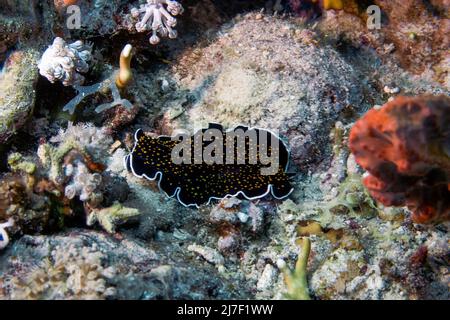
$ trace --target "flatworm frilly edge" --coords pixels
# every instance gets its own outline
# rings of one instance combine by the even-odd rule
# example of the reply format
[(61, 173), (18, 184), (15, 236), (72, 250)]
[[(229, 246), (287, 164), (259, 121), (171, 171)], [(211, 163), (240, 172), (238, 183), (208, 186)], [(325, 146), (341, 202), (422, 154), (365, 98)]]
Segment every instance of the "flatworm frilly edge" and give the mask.
[(159, 190), (164, 192), (168, 198), (176, 198), (183, 206), (188, 207), (194, 206), (198, 209), (201, 204), (209, 205), (212, 199), (219, 200), (229, 197), (237, 197), (242, 196), (249, 200), (253, 200), (265, 197), (270, 193), (275, 199), (283, 199), (289, 196), (293, 190), (288, 179), (289, 151), (286, 145), (279, 136), (267, 129), (262, 129), (254, 127), (237, 126), (224, 132), (222, 125), (210, 123), (208, 130), (212, 128), (221, 130), (223, 135), (238, 129), (261, 131), (274, 136), (279, 142), (279, 165), (278, 172), (274, 175), (261, 175), (259, 170), (262, 165), (252, 165), (247, 163), (243, 165), (229, 164), (181, 164), (177, 165), (172, 162), (170, 157), (172, 149), (179, 141), (172, 141), (172, 137), (163, 135), (153, 138), (145, 135), (140, 128), (135, 133), (135, 143), (131, 152), (124, 157), (124, 165), (127, 170), (132, 172), (136, 177), (145, 178), (151, 181), (158, 179)]

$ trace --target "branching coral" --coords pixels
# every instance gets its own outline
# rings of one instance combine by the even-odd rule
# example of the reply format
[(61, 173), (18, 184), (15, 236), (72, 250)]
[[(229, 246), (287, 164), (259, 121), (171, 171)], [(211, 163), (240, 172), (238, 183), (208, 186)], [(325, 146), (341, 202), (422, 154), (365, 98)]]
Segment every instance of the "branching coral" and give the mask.
[(74, 125), (69, 122), (67, 130), (61, 130), (57, 136), (53, 137), (50, 141), (60, 145), (42, 144), (39, 148), (38, 153), (42, 165), (48, 169), (48, 176), (51, 181), (60, 186), (64, 186), (64, 193), (66, 198), (70, 200), (77, 196), (82, 201), (88, 203), (90, 207), (97, 207), (102, 201), (102, 194), (100, 188), (102, 180), (99, 172), (103, 171), (104, 166), (95, 160), (100, 161), (107, 153), (109, 148), (112, 143), (112, 139), (107, 135), (104, 129), (95, 127), (89, 124), (82, 124)]
[(96, 107), (95, 111), (99, 113), (117, 106), (122, 106), (131, 111), (134, 106), (126, 99), (122, 98), (119, 89), (123, 89), (128, 86), (132, 79), (132, 72), (130, 66), (132, 55), (132, 46), (128, 44), (123, 49), (120, 56), (120, 69), (102, 81), (94, 85), (86, 86), (74, 85), (74, 89), (77, 91), (77, 95), (63, 107), (63, 111), (67, 111), (72, 114), (75, 112), (75, 108), (87, 97), (99, 93), (103, 93), (111, 90), (113, 101), (111, 102), (102, 104)]
[(11, 229), (10, 234), (23, 233), (31, 233), (42, 232), (45, 228), (48, 222), (50, 213), (50, 202), (48, 197), (42, 192), (35, 190), (37, 184), (35, 177), (24, 172), (15, 172), (6, 174), (0, 179), (0, 220), (5, 220), (14, 219), (14, 225)]
[(57, 144), (57, 147), (47, 143), (39, 145), (38, 154), (39, 158), (42, 165), (49, 170), (48, 176), (51, 181), (59, 185), (63, 183), (66, 179), (66, 173), (72, 173), (67, 176), (72, 176), (73, 171), (66, 167), (73, 164), (74, 161), (83, 163), (91, 171), (102, 171), (103, 167), (98, 161), (99, 161), (108, 154), (108, 150), (113, 141), (106, 133), (105, 129), (96, 127), (90, 124), (80, 124), (74, 125), (70, 122), (66, 130), (61, 129), (58, 135), (52, 138), (50, 141)]
[(24, 160), (21, 154), (19, 153), (13, 153), (9, 155), (8, 160), (8, 164), (11, 169), (13, 172), (17, 172), (22, 171), (28, 174), (32, 174), (34, 173), (36, 169), (36, 165), (32, 162)]
[(284, 276), (288, 291), (287, 296), (289, 299), (298, 300), (310, 300), (310, 298), (307, 280), (307, 267), (311, 246), (310, 239), (306, 237), (301, 239), (301, 248), (296, 264), (295, 268), (293, 272), (289, 270), (284, 270)]
[(443, 96), (423, 96), (412, 98), (400, 97), (388, 103), (380, 109), (372, 109), (364, 117), (357, 121), (351, 131), (349, 142), (351, 150), (355, 156), (357, 163), (370, 173), (364, 178), (364, 184), (372, 196), (383, 204), (389, 206), (406, 206), (413, 211), (413, 220), (418, 223), (430, 223), (449, 220), (450, 214), (450, 97)]
[(152, 30), (152, 35), (149, 40), (151, 44), (155, 45), (159, 43), (160, 41), (158, 34), (163, 37), (168, 37), (172, 39), (177, 38), (177, 32), (173, 29), (176, 25), (177, 21), (173, 16), (182, 14), (184, 10), (179, 2), (172, 0), (147, 0), (147, 4), (143, 4), (140, 8), (133, 8), (131, 11), (131, 16), (135, 19), (139, 19), (141, 14), (143, 14), (142, 19), (135, 24), (135, 27), (138, 32), (143, 32), (148, 30)]
[(132, 208), (128, 208), (124, 207), (119, 203), (115, 203), (114, 205), (108, 208), (100, 209), (95, 209), (90, 212), (87, 219), (87, 225), (90, 226), (97, 222), (109, 233), (114, 233), (117, 225), (125, 222), (130, 219), (139, 215), (140, 214), (139, 210)]
[(139, 214), (137, 209), (123, 207), (119, 203), (107, 208), (102, 208), (102, 204), (108, 206), (104, 198), (105, 191), (108, 187), (108, 176), (103, 173), (105, 166), (100, 162), (108, 156), (110, 147), (113, 141), (107, 133), (106, 128), (98, 128), (90, 124), (80, 124), (74, 125), (70, 122), (66, 130), (61, 129), (57, 136), (53, 137), (50, 142), (40, 145), (38, 152), (40, 165), (44, 170), (45, 174), (52, 183), (58, 187), (65, 201), (70, 203), (77, 197), (83, 203), (87, 219), (87, 225), (91, 226), (97, 222), (108, 232), (113, 233), (118, 225)]
[(10, 294), (11, 299), (102, 299), (113, 296), (116, 291), (114, 287), (108, 286), (108, 279), (112, 278), (115, 274), (114, 268), (104, 266), (104, 261), (106, 257), (94, 247), (77, 247), (72, 245), (69, 247), (56, 247), (52, 252), (50, 257), (46, 259), (37, 267), (23, 277), (16, 276), (9, 280), (10, 286), (13, 289)]
[(70, 183), (66, 185), (65, 190), (65, 195), (68, 199), (72, 200), (75, 196), (79, 196), (80, 201), (89, 202), (90, 206), (95, 207), (99, 205), (102, 202), (103, 198), (102, 194), (99, 189), (102, 182), (102, 178), (100, 174), (95, 172), (91, 173), (84, 163), (78, 160), (76, 160), (71, 163), (68, 163), (65, 168), (65, 173), (66, 177), (70, 177), (71, 179)]
[(89, 63), (92, 58), (91, 52), (92, 48), (86, 45), (81, 41), (77, 41), (71, 44), (67, 44), (61, 37), (55, 38), (53, 43), (44, 53), (38, 66), (40, 74), (45, 77), (51, 82), (61, 81), (65, 86), (82, 85), (85, 79), (80, 73), (86, 73), (89, 69)]

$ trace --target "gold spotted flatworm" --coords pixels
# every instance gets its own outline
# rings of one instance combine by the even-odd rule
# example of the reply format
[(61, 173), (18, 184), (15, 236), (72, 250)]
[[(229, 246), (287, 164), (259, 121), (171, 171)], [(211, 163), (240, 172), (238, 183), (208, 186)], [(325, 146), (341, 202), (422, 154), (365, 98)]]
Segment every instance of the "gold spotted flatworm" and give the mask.
[[(207, 129), (198, 130), (203, 133), (209, 129), (215, 129), (222, 133), (223, 153), (222, 151), (223, 163), (209, 163), (205, 161), (195, 163), (194, 157), (195, 149), (195, 134), (190, 136), (191, 152), (191, 161), (177, 164), (172, 157), (172, 152), (180, 141), (167, 136), (160, 136), (156, 138), (145, 135), (141, 129), (136, 131), (134, 148), (124, 159), (126, 168), (138, 177), (143, 177), (153, 181), (157, 179), (159, 188), (169, 197), (174, 197), (185, 206), (194, 206), (198, 208), (200, 204), (209, 204), (212, 199), (221, 199), (232, 196), (244, 197), (250, 200), (261, 198), (270, 194), (277, 199), (285, 198), (293, 191), (287, 171), (289, 159), (289, 153), (286, 146), (282, 140), (269, 130), (242, 126), (238, 126), (226, 132), (221, 125), (211, 123)], [(250, 160), (250, 154), (251, 148), (260, 148), (260, 143), (266, 141), (268, 146), (267, 155), (271, 155), (273, 141), (277, 141), (278, 159), (274, 174), (262, 174), (261, 169), (269, 167), (266, 162), (262, 165), (260, 149), (257, 153), (257, 163)], [(231, 141), (226, 138), (227, 134), (237, 132), (246, 132), (245, 143), (245, 160), (238, 161), (238, 139)], [(235, 159), (233, 163), (227, 162), (227, 147), (231, 149)], [(213, 142), (203, 139), (200, 145), (203, 151)], [(256, 135), (250, 135), (251, 130)], [(214, 151), (212, 155), (216, 155)]]

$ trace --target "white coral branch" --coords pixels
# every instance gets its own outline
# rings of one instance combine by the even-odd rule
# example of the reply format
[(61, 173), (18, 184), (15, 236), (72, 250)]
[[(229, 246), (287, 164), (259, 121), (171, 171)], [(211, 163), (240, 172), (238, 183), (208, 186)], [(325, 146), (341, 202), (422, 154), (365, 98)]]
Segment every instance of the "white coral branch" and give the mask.
[(64, 86), (71, 86), (82, 85), (84, 81), (84, 77), (79, 73), (86, 73), (89, 69), (89, 62), (92, 60), (91, 47), (86, 45), (80, 40), (68, 45), (62, 38), (57, 37), (44, 53), (38, 65), (40, 74), (48, 79), (52, 83), (58, 81), (62, 82)]
[(152, 35), (149, 40), (151, 44), (155, 45), (160, 42), (160, 37), (168, 37), (172, 39), (177, 38), (177, 31), (173, 29), (176, 25), (177, 21), (173, 16), (183, 14), (184, 10), (181, 4), (173, 0), (147, 0), (147, 4), (142, 5), (139, 9), (134, 7), (131, 11), (131, 16), (136, 19), (140, 18), (141, 14), (143, 14), (142, 18), (137, 22), (135, 23), (135, 27), (138, 32), (142, 32), (152, 30)]

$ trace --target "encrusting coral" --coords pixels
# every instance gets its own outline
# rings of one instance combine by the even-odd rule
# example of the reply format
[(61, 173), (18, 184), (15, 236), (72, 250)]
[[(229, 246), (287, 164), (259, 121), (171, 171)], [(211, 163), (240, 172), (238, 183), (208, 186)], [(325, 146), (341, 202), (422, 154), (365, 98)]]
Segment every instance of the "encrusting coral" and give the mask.
[(135, 23), (135, 27), (138, 32), (143, 32), (149, 30), (153, 31), (149, 41), (153, 46), (160, 42), (160, 37), (157, 35), (173, 39), (177, 37), (177, 32), (173, 29), (176, 25), (177, 21), (173, 16), (182, 14), (184, 10), (181, 4), (173, 0), (147, 0), (147, 4), (142, 4), (139, 9), (134, 7), (131, 11), (131, 16), (135, 19), (139, 19), (141, 14), (144, 14), (141, 20)]
[(368, 171), (368, 175), (364, 179), (364, 184), (375, 199), (387, 206), (406, 206), (413, 212), (412, 219), (418, 223), (431, 223), (450, 220), (450, 98), (444, 95), (437, 96), (399, 97), (388, 103), (379, 109), (372, 109), (355, 124), (350, 133), (349, 146), (358, 164)]
[(83, 84), (85, 79), (80, 73), (86, 73), (89, 69), (89, 62), (92, 60), (91, 47), (86, 45), (80, 40), (77, 41), (71, 44), (67, 44), (62, 38), (56, 37), (53, 42), (44, 53), (38, 65), (40, 74), (48, 79), (52, 84), (59, 80), (65, 86), (78, 86)]

